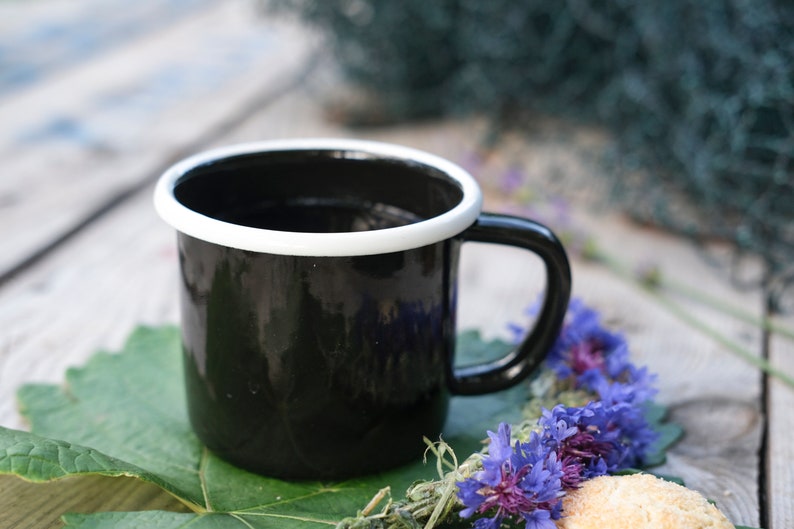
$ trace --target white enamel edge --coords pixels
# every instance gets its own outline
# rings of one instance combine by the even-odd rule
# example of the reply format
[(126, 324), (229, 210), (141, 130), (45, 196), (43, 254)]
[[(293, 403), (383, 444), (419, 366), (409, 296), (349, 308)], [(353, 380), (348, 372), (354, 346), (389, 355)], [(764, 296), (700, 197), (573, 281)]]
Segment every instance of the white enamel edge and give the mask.
[[(296, 139), (247, 143), (214, 149), (187, 158), (171, 167), (159, 178), (154, 193), (154, 206), (161, 218), (180, 232), (205, 241), (229, 247), (256, 252), (300, 256), (345, 256), (368, 255), (400, 251), (420, 247), (440, 241), (460, 233), (476, 221), (481, 209), (482, 196), (479, 186), (471, 175), (459, 166), (442, 158), (423, 151), (391, 144), (361, 140), (337, 139)], [(463, 192), (462, 202), (443, 214), (421, 222), (404, 226), (363, 232), (313, 233), (278, 231), (241, 226), (217, 220), (187, 208), (176, 200), (173, 193), (176, 183), (190, 168), (226, 157), (265, 151), (304, 150), (348, 150), (351, 158), (357, 151), (389, 158), (404, 159), (438, 169), (458, 182)]]

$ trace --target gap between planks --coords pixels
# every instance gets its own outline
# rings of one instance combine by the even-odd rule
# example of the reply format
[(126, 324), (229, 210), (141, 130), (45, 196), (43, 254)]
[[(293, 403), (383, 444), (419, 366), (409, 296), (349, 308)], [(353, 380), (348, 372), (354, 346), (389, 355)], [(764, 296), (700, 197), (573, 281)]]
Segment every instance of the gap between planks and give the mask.
[[(791, 439), (794, 426), (794, 389), (773, 377), (765, 377), (765, 408), (767, 421), (762, 449), (765, 455), (761, 471), (763, 492), (760, 501), (762, 508), (762, 520), (764, 529), (789, 529), (794, 527), (794, 444)], [(768, 356), (768, 360), (788, 374), (794, 376), (794, 339), (767, 330), (767, 338), (765, 352)], [(794, 315), (788, 314), (778, 320), (790, 328), (794, 328)]]
[(279, 85), (263, 91), (257, 96), (243, 104), (221, 122), (188, 143), (164, 155), (159, 165), (145, 174), (138, 180), (117, 192), (104, 202), (90, 210), (59, 234), (51, 241), (27, 256), (0, 275), (0, 289), (16, 276), (48, 256), (51, 252), (60, 247), (93, 223), (98, 221), (137, 194), (147, 189), (173, 163), (208, 146), (231, 133), (235, 129), (241, 126), (257, 112), (278, 100), (282, 96), (301, 84), (316, 65), (316, 59), (311, 59), (308, 64), (292, 77)]

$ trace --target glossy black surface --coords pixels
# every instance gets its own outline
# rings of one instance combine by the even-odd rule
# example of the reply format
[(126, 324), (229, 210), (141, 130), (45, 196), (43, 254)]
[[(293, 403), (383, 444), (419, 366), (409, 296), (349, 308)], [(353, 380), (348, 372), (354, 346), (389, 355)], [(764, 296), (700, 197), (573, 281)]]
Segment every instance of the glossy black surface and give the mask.
[[(249, 470), (284, 478), (336, 479), (383, 470), (419, 458), (425, 448), (422, 437), (437, 438), (445, 421), (451, 394), (471, 395), (501, 390), (522, 380), (541, 362), (559, 331), (571, 290), (570, 272), (563, 248), (548, 229), (525, 219), (483, 213), (477, 222), (457, 236), (416, 249), (370, 256), (324, 257), (276, 255), (234, 249), (179, 234), (184, 365), (190, 418), (198, 437), (218, 455)], [(379, 229), (420, 222), (448, 211), (463, 199), (461, 185), (441, 171), (406, 160), (383, 159), (362, 153), (311, 150), (242, 154), (190, 168), (178, 181), (173, 195), (186, 206), (205, 215), (234, 224), (292, 232), (346, 232)], [(460, 245), (467, 240), (512, 245), (537, 253), (546, 263), (547, 295), (536, 326), (525, 341), (503, 359), (480, 366), (454, 368), (457, 274)]]
[(572, 286), (570, 267), (565, 250), (555, 235), (545, 226), (525, 218), (487, 213), (482, 213), (476, 223), (460, 235), (463, 240), (501, 244), (523, 248), (537, 254), (544, 262), (546, 274), (546, 292), (534, 326), (513, 352), (493, 362), (456, 369), (449, 383), (452, 393), (463, 395), (474, 395), (488, 393), (508, 388), (525, 378), (540, 365), (558, 336), (569, 302)]
[(422, 435), (436, 439), (443, 425), (448, 404), (447, 369), (454, 344), (455, 273), (459, 242), (452, 240), (405, 252), (373, 256), (347, 257), (298, 257), (235, 251), (180, 234), (179, 243), (182, 272), (183, 337), (189, 410), (193, 428), (210, 449), (235, 464), (269, 475), (292, 478), (340, 477), (371, 472), (419, 458), (424, 448)]

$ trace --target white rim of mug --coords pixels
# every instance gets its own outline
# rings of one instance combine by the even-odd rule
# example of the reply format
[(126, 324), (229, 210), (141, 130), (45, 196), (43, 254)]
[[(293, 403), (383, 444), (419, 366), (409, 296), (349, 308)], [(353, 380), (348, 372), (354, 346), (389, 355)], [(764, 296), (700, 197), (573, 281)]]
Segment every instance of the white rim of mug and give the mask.
[[(184, 159), (171, 167), (158, 180), (154, 194), (154, 206), (160, 217), (179, 232), (207, 242), (253, 252), (301, 256), (356, 256), (396, 252), (421, 247), (441, 241), (459, 234), (475, 222), (481, 211), (482, 195), (478, 184), (466, 170), (443, 158), (418, 149), (374, 141), (324, 138), (276, 140), (237, 144), (205, 151)], [(236, 156), (261, 152), (290, 150), (337, 151), (347, 159), (357, 156), (379, 156), (427, 166), (440, 171), (459, 184), (463, 198), (451, 209), (437, 216), (409, 225), (369, 231), (322, 233), (280, 231), (242, 226), (215, 219), (191, 209), (179, 202), (174, 195), (174, 191), (181, 178), (192, 169), (213, 162)]]

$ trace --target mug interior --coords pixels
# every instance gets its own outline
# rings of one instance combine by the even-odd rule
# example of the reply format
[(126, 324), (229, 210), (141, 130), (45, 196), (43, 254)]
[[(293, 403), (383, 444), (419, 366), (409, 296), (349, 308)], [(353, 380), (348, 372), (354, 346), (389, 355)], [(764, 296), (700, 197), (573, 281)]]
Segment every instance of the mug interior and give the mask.
[(433, 218), (448, 212), (461, 202), (463, 195), (461, 185), (437, 169), (394, 159), (371, 157), (339, 157), (337, 151), (282, 151), (247, 154), (199, 166), (188, 171), (175, 183), (174, 192), (175, 199), (193, 211), (220, 221), (253, 228), (290, 232), (319, 233), (356, 232), (400, 227)]

